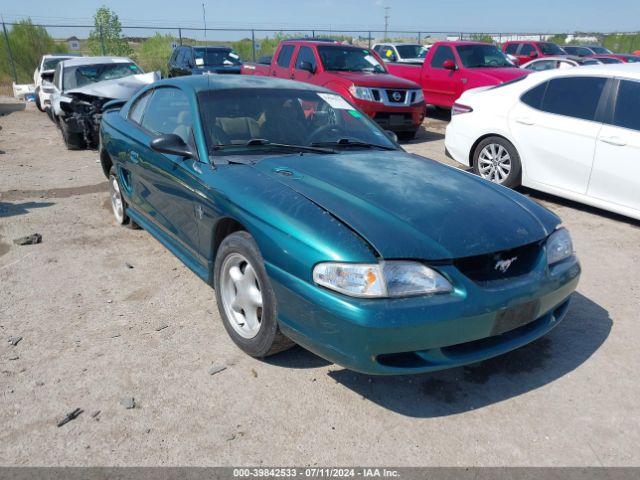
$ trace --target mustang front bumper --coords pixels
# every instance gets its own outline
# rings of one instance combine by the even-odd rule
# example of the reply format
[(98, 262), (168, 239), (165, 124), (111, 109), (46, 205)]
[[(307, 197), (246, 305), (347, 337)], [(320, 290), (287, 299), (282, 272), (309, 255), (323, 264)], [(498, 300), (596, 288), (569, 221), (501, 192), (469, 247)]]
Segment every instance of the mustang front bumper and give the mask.
[(493, 357), (527, 344), (548, 332), (562, 320), (567, 312), (570, 296), (577, 286), (581, 268), (576, 258), (572, 257), (548, 268), (544, 257), (531, 273), (502, 282), (481, 286), (465, 277), (453, 265), (438, 267), (439, 271), (454, 280), (455, 291), (451, 294), (393, 299), (359, 299), (340, 295), (294, 277), (272, 265), (267, 266), (278, 302), (278, 319), (282, 331), (294, 341), (322, 357), (352, 370), (370, 374), (403, 374), (433, 371), (472, 363)]

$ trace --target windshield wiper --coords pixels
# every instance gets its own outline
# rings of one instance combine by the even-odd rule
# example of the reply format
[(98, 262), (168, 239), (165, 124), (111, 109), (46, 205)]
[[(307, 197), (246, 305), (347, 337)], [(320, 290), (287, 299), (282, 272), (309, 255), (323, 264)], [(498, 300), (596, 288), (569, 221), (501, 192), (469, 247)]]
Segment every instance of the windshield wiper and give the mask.
[(396, 148), (382, 145), (374, 144), (357, 140), (353, 140), (348, 138), (342, 138), (336, 141), (318, 142), (312, 143), (312, 146), (316, 146), (320, 147), (324, 146), (341, 147), (356, 147), (373, 149), (390, 150), (396, 150)]
[(247, 141), (244, 145), (234, 144), (230, 144), (218, 145), (213, 147), (214, 150), (222, 150), (229, 147), (255, 147), (264, 146), (271, 147), (299, 152), (308, 152), (328, 154), (336, 154), (334, 150), (327, 148), (321, 148), (312, 146), (278, 143), (272, 142), (266, 139), (254, 138)]

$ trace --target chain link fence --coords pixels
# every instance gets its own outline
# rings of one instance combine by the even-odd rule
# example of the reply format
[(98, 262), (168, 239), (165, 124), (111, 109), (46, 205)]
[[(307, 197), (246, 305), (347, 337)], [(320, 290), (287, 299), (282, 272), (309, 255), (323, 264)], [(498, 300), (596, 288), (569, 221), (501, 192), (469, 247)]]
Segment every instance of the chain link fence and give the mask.
[(272, 55), (280, 40), (287, 38), (328, 38), (365, 47), (370, 47), (380, 41), (431, 43), (441, 40), (478, 40), (499, 44), (508, 40), (549, 40), (559, 42), (602, 44), (616, 51), (633, 51), (640, 48), (640, 34), (636, 32), (631, 33), (561, 34), (539, 33), (520, 33), (371, 30), (291, 29), (239, 28), (206, 28), (159, 26), (124, 26), (116, 40), (93, 25), (55, 25), (18, 22), (14, 23), (3, 23), (0, 44), (0, 93), (10, 93), (12, 83), (31, 83), (34, 71), (42, 55), (49, 53), (72, 53), (86, 55), (118, 55), (129, 56), (146, 71), (160, 71), (165, 75), (169, 57), (174, 47), (179, 44), (200, 45), (227, 45), (233, 48), (243, 61), (254, 61), (263, 56)]

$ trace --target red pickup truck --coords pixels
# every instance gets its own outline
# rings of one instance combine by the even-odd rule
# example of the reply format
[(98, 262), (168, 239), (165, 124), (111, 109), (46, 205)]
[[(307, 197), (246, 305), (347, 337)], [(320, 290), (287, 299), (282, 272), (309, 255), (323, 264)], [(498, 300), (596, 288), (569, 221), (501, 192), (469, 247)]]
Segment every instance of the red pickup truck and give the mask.
[(463, 92), (473, 88), (497, 85), (526, 75), (530, 72), (518, 68), (494, 45), (477, 42), (455, 41), (436, 42), (429, 50), (423, 64), (418, 66), (395, 63), (386, 63), (389, 72), (402, 78), (416, 82), (422, 86), (426, 103), (440, 107), (450, 109)]
[(269, 65), (246, 63), (242, 65), (242, 74), (280, 77), (322, 86), (337, 92), (359, 108), (374, 120), (383, 128), (395, 132), (400, 138), (409, 139), (414, 137), (424, 118), (425, 112), (425, 104), (422, 91), (418, 84), (389, 74), (382, 60), (370, 49), (330, 41), (310, 40), (287, 40), (280, 43)]

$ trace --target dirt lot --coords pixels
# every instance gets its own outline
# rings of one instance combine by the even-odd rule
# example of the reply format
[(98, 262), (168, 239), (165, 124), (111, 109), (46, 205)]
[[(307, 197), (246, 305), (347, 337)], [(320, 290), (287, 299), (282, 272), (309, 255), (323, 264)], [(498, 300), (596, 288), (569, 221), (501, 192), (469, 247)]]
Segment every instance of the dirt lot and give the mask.
[[(513, 353), (476, 365), (428, 375), (397, 377), (371, 377), (350, 372), (297, 348), (262, 362), (243, 355), (228, 339), (217, 312), (213, 292), (147, 233), (115, 227), (109, 207), (107, 185), (93, 151), (67, 152), (49, 119), (31, 107), (0, 119), (0, 305), (0, 465), (388, 465), (393, 466), (572, 465), (640, 465), (640, 385), (637, 368), (640, 363), (640, 224), (537, 193), (534, 198), (561, 216), (571, 231), (585, 271), (567, 319), (548, 336)], [(430, 120), (425, 131), (407, 149), (443, 160), (444, 120)], [(35, 232), (43, 234), (43, 243), (32, 246), (15, 246), (11, 240)], [(77, 407), (85, 412), (59, 429), (56, 422)], [(127, 410), (120, 401), (134, 396), (136, 407)], [(214, 363), (228, 368), (212, 376), (207, 372)], [(16, 347), (7, 342), (9, 336), (22, 336)]]

